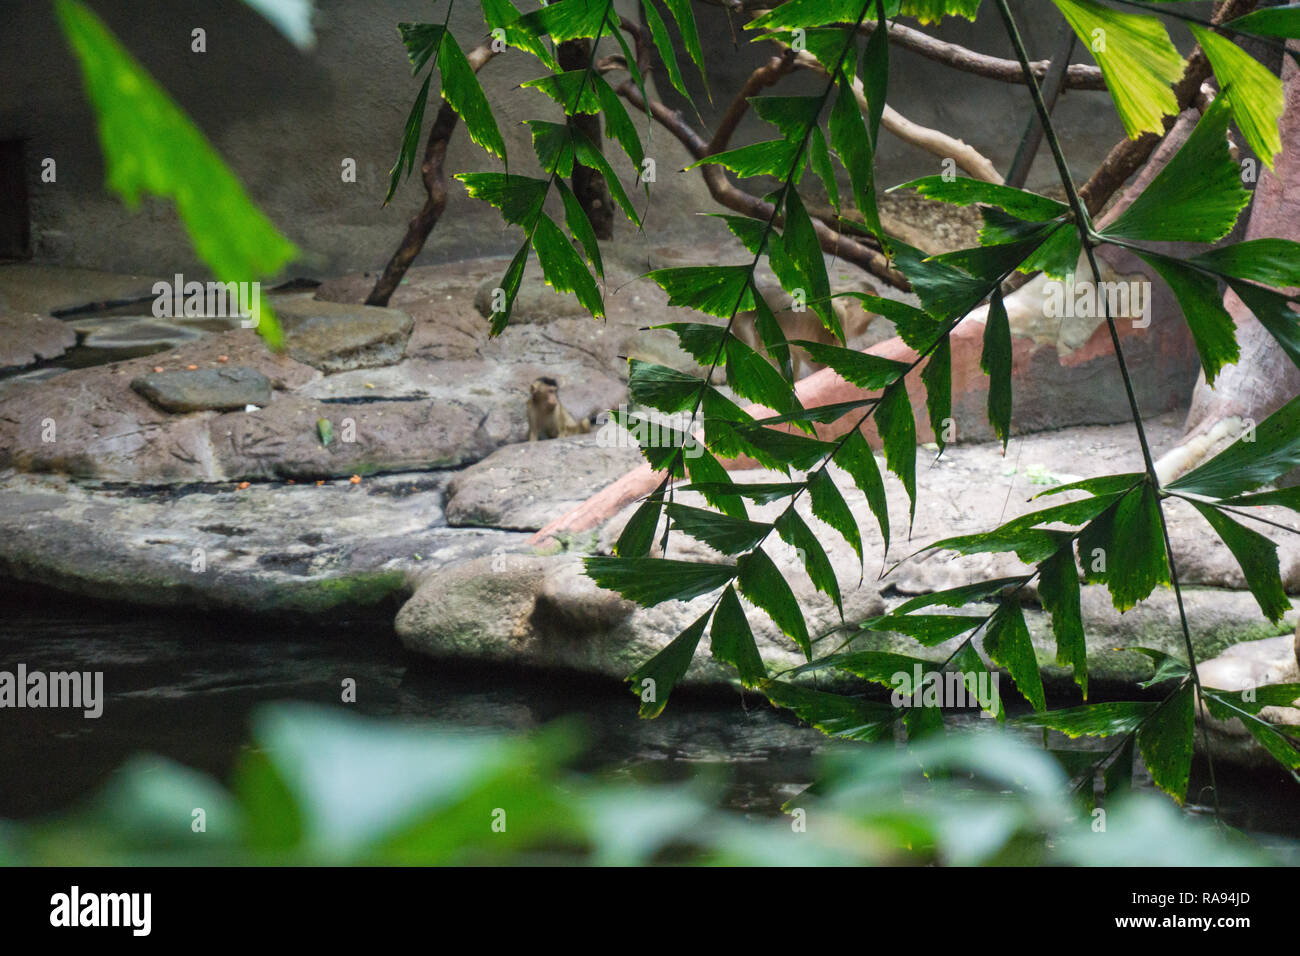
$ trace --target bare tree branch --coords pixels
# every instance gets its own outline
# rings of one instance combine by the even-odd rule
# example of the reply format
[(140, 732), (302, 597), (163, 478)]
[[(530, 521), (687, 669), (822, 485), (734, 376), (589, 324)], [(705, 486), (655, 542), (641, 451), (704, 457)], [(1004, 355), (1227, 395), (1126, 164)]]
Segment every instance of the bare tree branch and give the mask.
[[(444, 165), (447, 149), (458, 120), (456, 113), (445, 100), (441, 105), (429, 134), (421, 167), (421, 174), (427, 197), (421, 209), (410, 221), (402, 241), (382, 272), (364, 304), (373, 306), (387, 306), (405, 274), (422, 249), (445, 209), (448, 197)], [(475, 73), (495, 55), (489, 44), (482, 44), (466, 56)]]

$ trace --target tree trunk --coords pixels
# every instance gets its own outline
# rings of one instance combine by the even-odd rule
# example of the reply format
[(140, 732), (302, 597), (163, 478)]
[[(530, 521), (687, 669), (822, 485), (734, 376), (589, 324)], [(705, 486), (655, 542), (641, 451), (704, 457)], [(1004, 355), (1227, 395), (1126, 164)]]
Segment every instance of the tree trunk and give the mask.
[[(574, 194), (587, 214), (597, 238), (603, 240), (612, 239), (613, 207), (607, 185), (599, 172), (575, 161), (572, 182)], [(557, 53), (558, 62), (564, 70), (586, 70), (591, 56), (590, 39), (577, 39), (560, 43)], [(600, 150), (602, 143), (599, 115), (577, 114), (568, 118), (570, 126), (583, 134)]]

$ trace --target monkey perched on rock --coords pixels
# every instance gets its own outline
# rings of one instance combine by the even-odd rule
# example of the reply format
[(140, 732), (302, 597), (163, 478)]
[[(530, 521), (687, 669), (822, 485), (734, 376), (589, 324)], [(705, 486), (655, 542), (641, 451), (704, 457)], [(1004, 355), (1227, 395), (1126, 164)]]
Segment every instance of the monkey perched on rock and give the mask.
[(528, 442), (591, 432), (592, 424), (590, 420), (576, 420), (558, 400), (558, 381), (549, 377), (540, 377), (532, 383), (527, 407), (528, 429)]

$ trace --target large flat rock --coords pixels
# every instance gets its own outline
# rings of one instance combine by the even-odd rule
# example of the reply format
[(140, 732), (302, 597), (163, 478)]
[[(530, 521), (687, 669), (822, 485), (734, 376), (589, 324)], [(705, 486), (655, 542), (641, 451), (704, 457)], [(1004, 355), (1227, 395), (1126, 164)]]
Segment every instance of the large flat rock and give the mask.
[(184, 413), (197, 411), (242, 409), (249, 405), (265, 405), (271, 401), (271, 382), (260, 372), (248, 366), (227, 366), (216, 368), (150, 373), (133, 380), (130, 387), (163, 411)]
[(36, 313), (12, 312), (0, 306), (0, 369), (21, 368), (42, 361), (59, 357), (76, 343), (76, 332), (60, 320)]
[(278, 299), (275, 305), (276, 314), (284, 331), (286, 351), (291, 358), (325, 372), (337, 372), (390, 365), (402, 359), (413, 327), (412, 318), (400, 310), (322, 301), (308, 294)]
[(486, 530), (446, 528), (441, 510), (443, 476), (405, 475), (351, 482), (209, 487), (145, 493), (133, 488), (92, 487), (56, 477), (9, 474), (0, 478), (5, 507), (0, 510), (0, 574), (10, 579), (45, 585), (72, 593), (162, 607), (199, 607), (245, 613), (335, 615), (342, 613), (392, 614), (395, 601), (409, 593), (409, 578), (417, 572), (519, 544), (523, 536)]
[(605, 486), (642, 462), (639, 450), (633, 447), (601, 447), (597, 433), (551, 440), (507, 445), (453, 476), (448, 485), (447, 520), (452, 526), (474, 526), (536, 531), (563, 511), (581, 504), (594, 490)]

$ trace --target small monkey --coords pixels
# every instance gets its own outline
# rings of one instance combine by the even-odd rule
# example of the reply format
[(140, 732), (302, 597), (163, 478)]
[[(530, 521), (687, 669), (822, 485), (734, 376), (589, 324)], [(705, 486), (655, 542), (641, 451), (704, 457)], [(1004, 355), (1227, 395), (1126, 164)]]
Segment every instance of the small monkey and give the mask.
[[(774, 315), (787, 340), (802, 340), (832, 345), (841, 344), (823, 324), (821, 319), (810, 306), (803, 311), (773, 309)], [(847, 297), (831, 299), (831, 305), (840, 322), (845, 335), (845, 341), (850, 344), (863, 335), (878, 316), (867, 311), (859, 299)], [(755, 324), (755, 315), (752, 311), (738, 314), (732, 330), (736, 337), (757, 351), (766, 354)], [(814, 362), (804, 349), (792, 347), (790, 352), (793, 375), (798, 380), (824, 368), (822, 364)], [(779, 287), (764, 286), (760, 291), (769, 305), (789, 301), (789, 296)], [(858, 291), (874, 293), (874, 289), (868, 286)]]
[(589, 433), (592, 427), (591, 420), (579, 421), (572, 416), (558, 400), (558, 380), (548, 377), (540, 377), (532, 383), (527, 407), (528, 429), (528, 441), (532, 442), (541, 439), (551, 439), (571, 435)]

